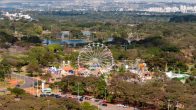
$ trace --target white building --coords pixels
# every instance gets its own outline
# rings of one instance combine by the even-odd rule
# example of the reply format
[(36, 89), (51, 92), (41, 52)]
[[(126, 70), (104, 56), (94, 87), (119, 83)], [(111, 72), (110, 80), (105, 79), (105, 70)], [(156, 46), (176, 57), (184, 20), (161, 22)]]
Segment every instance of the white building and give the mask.
[(171, 12), (175, 12), (190, 13), (196, 13), (196, 6), (191, 6), (181, 5), (177, 7), (177, 6), (168, 7), (170, 6), (164, 7), (151, 7), (147, 9), (143, 10), (145, 11), (150, 12), (162, 12), (160, 13), (164, 12), (168, 12), (167, 13)]
[(62, 31), (61, 34), (61, 39), (64, 40), (65, 38), (69, 38), (70, 36), (70, 31)]
[(91, 36), (91, 32), (89, 31), (82, 31), (82, 34), (87, 37), (90, 37)]
[(8, 12), (5, 13), (1, 15), (5, 16), (4, 17), (9, 19), (10, 20), (18, 20), (23, 19), (28, 20), (32, 20), (31, 16), (27, 14), (26, 15), (21, 13), (14, 13), (12, 14)]

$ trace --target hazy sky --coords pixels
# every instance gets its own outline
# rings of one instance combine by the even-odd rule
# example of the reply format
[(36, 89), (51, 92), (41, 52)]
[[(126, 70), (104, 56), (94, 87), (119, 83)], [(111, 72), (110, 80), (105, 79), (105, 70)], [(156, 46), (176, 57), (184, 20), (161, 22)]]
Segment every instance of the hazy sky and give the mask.
[[(185, 2), (196, 3), (196, 0), (126, 0), (129, 1), (145, 1), (158, 2), (173, 2), (171, 1), (176, 2)], [(0, 3), (4, 3), (15, 2), (19, 2), (32, 1), (68, 1), (66, 0), (0, 0)], [(111, 1), (113, 0), (108, 0)], [(104, 0), (100, 0), (102, 1)]]

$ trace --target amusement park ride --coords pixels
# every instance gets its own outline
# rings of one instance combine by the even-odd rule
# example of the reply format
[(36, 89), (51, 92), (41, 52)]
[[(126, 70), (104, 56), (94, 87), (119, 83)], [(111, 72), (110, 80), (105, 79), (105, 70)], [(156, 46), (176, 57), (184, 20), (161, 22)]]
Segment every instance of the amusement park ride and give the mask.
[[(63, 62), (59, 68), (53, 67), (52, 67), (49, 69), (50, 73), (54, 73), (58, 75), (56, 76), (61, 76), (74, 75), (86, 77), (91, 76), (89, 75), (99, 76), (103, 74), (106, 78), (114, 66), (114, 59), (112, 53), (108, 47), (103, 44), (99, 43), (92, 43), (87, 45), (79, 51), (78, 59), (77, 60), (78, 67), (79, 68), (75, 69), (70, 65), (70, 61), (67, 62), (67, 65), (64, 60)], [(149, 72), (146, 64), (143, 60), (139, 59), (137, 59), (134, 61), (136, 62), (131, 65), (131, 68), (129, 68), (129, 65), (126, 65), (126, 70), (129, 70), (130, 73), (138, 75), (140, 79), (142, 82), (148, 80), (152, 79), (153, 73), (154, 72)]]
[(139, 77), (141, 82), (148, 81), (146, 80), (151, 80), (154, 74), (154, 72), (152, 72), (148, 71), (148, 68), (146, 63), (141, 59), (136, 59), (134, 64), (133, 62), (131, 69), (129, 71), (133, 74), (139, 75), (137, 76)]
[(78, 67), (86, 71), (79, 71), (79, 74), (82, 75), (86, 76), (93, 75), (99, 76), (100, 75), (106, 73), (106, 74), (110, 72), (108, 71), (111, 71), (113, 66), (114, 66), (114, 60), (112, 54), (112, 53), (108, 48), (108, 47), (103, 44), (99, 43), (91, 43), (93, 44), (89, 44), (82, 49), (79, 54), (78, 59)]
[[(103, 44), (99, 43), (90, 43), (80, 50), (79, 53), (77, 60), (77, 62), (78, 68), (76, 69), (71, 66), (71, 62), (69, 60), (66, 64), (65, 61), (63, 61), (59, 68), (54, 67), (50, 67), (48, 70), (48, 72), (52, 74), (52, 76), (58, 76), (54, 78), (57, 79), (57, 77), (63, 78), (61, 77), (65, 76), (72, 75), (87, 77), (92, 75), (95, 76), (99, 77), (99, 76), (103, 75), (106, 82), (108, 85), (108, 80), (110, 72), (115, 66), (114, 63), (114, 59), (112, 53), (108, 47)], [(145, 82), (149, 80), (152, 80), (154, 76), (154, 72), (149, 71), (147, 65), (144, 60), (140, 59), (136, 59), (130, 64), (129, 64), (125, 61), (124, 63), (120, 62), (118, 62), (119, 64), (123, 64), (125, 66), (126, 72), (130, 72), (128, 73), (138, 76), (136, 77), (130, 78), (130, 79), (126, 81), (137, 82), (141, 82), (141, 83)], [(174, 74), (171, 72), (166, 72), (166, 76), (172, 79), (173, 78), (180, 78), (189, 77), (188, 75), (182, 74)], [(52, 90), (49, 88), (45, 88), (44, 83), (45, 85), (45, 81), (42, 81), (42, 93), (51, 93)], [(117, 68), (120, 67), (118, 66), (120, 65), (116, 64)]]
[(75, 69), (70, 65), (70, 61), (67, 62), (67, 65), (64, 60), (63, 62), (59, 68), (53, 67), (49, 68), (49, 72), (52, 73), (57, 74), (61, 76), (74, 75), (82, 76), (86, 77), (92, 75), (99, 76), (102, 74), (109, 74), (109, 73), (114, 65), (114, 59), (112, 55), (112, 53), (108, 47), (103, 44), (99, 43), (92, 43), (87, 45), (79, 51), (78, 59), (77, 60), (78, 67), (79, 68)]

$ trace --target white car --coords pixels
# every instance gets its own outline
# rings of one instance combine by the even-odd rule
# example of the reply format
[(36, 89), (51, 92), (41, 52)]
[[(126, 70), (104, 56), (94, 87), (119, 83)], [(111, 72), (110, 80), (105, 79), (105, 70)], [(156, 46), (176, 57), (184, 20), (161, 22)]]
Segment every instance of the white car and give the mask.
[(123, 108), (128, 108), (128, 106), (127, 105), (123, 105)]
[(117, 104), (118, 107), (124, 107), (124, 105), (122, 104)]

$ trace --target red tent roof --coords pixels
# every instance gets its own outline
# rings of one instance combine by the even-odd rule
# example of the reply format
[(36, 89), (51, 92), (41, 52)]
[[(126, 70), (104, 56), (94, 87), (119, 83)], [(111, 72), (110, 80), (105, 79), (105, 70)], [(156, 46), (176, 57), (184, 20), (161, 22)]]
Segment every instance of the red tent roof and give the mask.
[(69, 71), (74, 69), (70, 66), (65, 66), (64, 69), (65, 71)]

